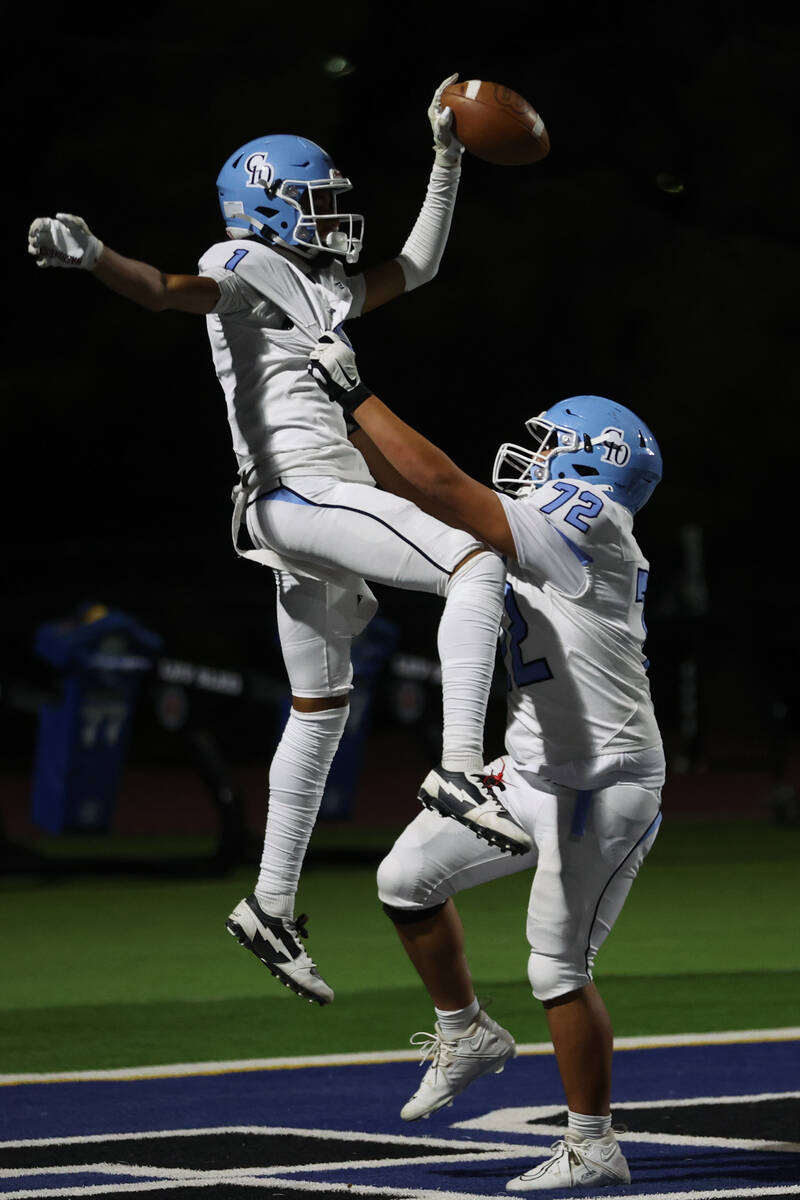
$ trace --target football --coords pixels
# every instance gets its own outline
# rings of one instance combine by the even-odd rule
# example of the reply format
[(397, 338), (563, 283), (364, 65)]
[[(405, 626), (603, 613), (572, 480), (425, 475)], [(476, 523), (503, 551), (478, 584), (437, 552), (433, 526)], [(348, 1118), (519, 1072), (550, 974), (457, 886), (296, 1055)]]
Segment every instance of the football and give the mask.
[(441, 103), (452, 110), (455, 134), (469, 152), (484, 161), (498, 165), (524, 165), (537, 162), (545, 158), (550, 149), (550, 140), (542, 118), (525, 98), (506, 86), (482, 80), (468, 80), (449, 85), (442, 94)]

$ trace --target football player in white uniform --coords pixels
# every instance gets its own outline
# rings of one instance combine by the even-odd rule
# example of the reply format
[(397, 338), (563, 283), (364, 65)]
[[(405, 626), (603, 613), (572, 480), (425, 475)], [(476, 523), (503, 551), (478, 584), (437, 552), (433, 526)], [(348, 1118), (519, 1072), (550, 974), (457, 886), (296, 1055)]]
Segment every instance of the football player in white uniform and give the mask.
[(488, 542), (506, 557), (508, 571), (502, 643), (508, 678), (506, 753), (485, 767), (486, 786), (500, 793), (505, 806), (532, 838), (529, 854), (511, 859), (442, 820), (437, 811), (424, 811), (406, 828), (378, 869), (379, 896), (435, 1006), (435, 1031), (414, 1036), (431, 1065), (400, 1114), (407, 1121), (429, 1116), (481, 1074), (500, 1071), (517, 1050), (512, 1036), (478, 1007), (464, 950), (463, 930), (452, 897), (459, 891), (514, 872), (534, 870), (527, 917), (528, 973), (534, 996), (544, 1004), (567, 1102), (569, 1127), (548, 1158), (506, 1185), (510, 1191), (624, 1184), (631, 1178), (611, 1125), (612, 1026), (592, 976), (595, 958), (621, 909), (659, 827), (665, 762), (646, 672), (643, 609), (649, 566), (633, 535), (633, 514), (646, 502), (661, 477), (661, 455), (650, 429), (628, 409), (598, 396), (572, 396), (525, 422), (531, 446), (502, 445), (495, 460), (492, 490), (463, 473), (448, 457), (398, 418), (360, 382), (352, 349), (330, 336), (316, 346), (309, 366), (363, 429), (363, 450), (369, 461), (368, 437), (421, 494), (421, 503)]
[[(443, 685), (443, 758), (426, 785), (453, 798), (459, 814), (481, 837), (515, 855), (529, 851), (530, 840), (473, 774), (483, 766), (483, 725), (496, 654), (504, 581), (503, 561), (480, 540), (423, 512), (408, 498), (381, 490), (349, 438), (344, 416), (307, 371), (309, 352), (323, 333), (433, 279), (445, 248), (458, 186), (463, 148), (451, 131), (452, 114), (440, 101), (450, 77), (437, 89), (428, 112), (434, 139), (434, 161), (422, 208), (398, 257), (361, 273), (346, 274), (343, 263), (355, 264), (363, 242), (363, 217), (340, 209), (339, 198), (352, 187), (323, 149), (301, 136), (277, 135), (256, 138), (233, 152), (216, 180), (226, 237), (201, 256), (197, 275), (171, 275), (105, 247), (80, 217), (62, 213), (32, 222), (28, 248), (40, 266), (83, 267), (117, 294), (155, 311), (170, 309), (205, 315), (214, 364), (224, 393), (238, 471), (232, 530), (236, 551), (275, 570), (278, 628), (292, 696), (290, 715), (270, 767), (268, 813), (260, 872), (252, 895), (242, 900), (228, 918), (227, 929), (298, 994), (323, 1005), (334, 997), (303, 945), (305, 917), (295, 918), (295, 899), (301, 868), (332, 760), (346, 723), (352, 676), (350, 642), (372, 617), (377, 603), (364, 580), (437, 594), (445, 600), (438, 636)], [(240, 546), (247, 530), (250, 546)]]

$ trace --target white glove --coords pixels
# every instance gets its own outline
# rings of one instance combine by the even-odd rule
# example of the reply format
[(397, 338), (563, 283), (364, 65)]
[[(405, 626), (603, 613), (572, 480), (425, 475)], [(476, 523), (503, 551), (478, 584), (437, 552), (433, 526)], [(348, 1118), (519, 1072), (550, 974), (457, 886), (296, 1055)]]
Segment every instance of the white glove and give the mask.
[(37, 218), (31, 224), (28, 236), (28, 252), (36, 258), (37, 266), (74, 267), (90, 270), (94, 268), (103, 249), (103, 243), (93, 235), (82, 218), (66, 213), (57, 213), (55, 218)]
[(307, 369), (309, 373), (323, 388), (331, 401), (340, 404), (346, 414), (351, 415), (367, 397), (373, 394), (371, 389), (361, 381), (352, 347), (335, 333), (324, 333), (311, 352)]
[(442, 92), (459, 78), (457, 72), (443, 81), (436, 90), (428, 110), (428, 115), (434, 138), (435, 164), (451, 169), (460, 165), (464, 147), (452, 131), (453, 113), (449, 107), (442, 108)]

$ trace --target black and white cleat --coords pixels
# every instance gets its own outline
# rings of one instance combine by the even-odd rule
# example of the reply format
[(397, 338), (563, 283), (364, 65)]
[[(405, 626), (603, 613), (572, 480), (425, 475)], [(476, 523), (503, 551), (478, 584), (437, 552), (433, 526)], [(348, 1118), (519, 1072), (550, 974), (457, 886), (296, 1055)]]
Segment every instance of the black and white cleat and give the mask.
[(241, 900), (226, 921), (226, 929), (243, 946), (251, 951), (269, 970), (275, 977), (299, 996), (322, 1005), (330, 1003), (334, 1000), (334, 992), (320, 975), (316, 965), (307, 953), (300, 939), (308, 937), (305, 925), (307, 918), (305, 914), (293, 920), (274, 917), (264, 912), (255, 896), (251, 895)]
[(440, 766), (430, 771), (421, 785), (418, 797), (424, 806), (456, 821), (468, 828), (478, 837), (510, 854), (525, 854), (533, 848), (531, 838), (511, 816), (493, 793), (498, 781), (492, 776), (447, 770)]

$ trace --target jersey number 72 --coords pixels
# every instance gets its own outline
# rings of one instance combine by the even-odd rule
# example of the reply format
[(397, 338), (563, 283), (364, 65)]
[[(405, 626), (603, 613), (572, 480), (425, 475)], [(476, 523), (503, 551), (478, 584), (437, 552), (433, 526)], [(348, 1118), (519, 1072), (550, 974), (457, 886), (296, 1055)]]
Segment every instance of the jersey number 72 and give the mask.
[(507, 583), (505, 590), (505, 608), (509, 619), (507, 631), (503, 636), (500, 649), (506, 663), (509, 691), (513, 683), (518, 687), (525, 687), (553, 678), (553, 674), (545, 657), (536, 658), (526, 661), (522, 658), (521, 645), (528, 633), (528, 625), (520, 613), (516, 598), (511, 584)]

